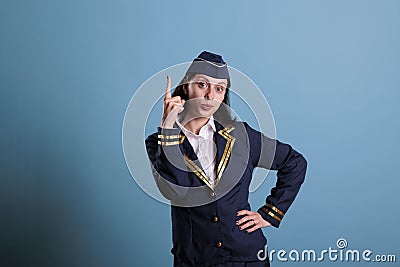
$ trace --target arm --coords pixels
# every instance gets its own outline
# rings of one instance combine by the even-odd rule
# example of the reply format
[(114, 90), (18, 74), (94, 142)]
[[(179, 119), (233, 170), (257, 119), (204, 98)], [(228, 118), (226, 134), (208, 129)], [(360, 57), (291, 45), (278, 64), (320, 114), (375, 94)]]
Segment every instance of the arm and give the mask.
[(149, 136), (145, 141), (146, 148), (151, 165), (153, 176), (160, 191), (166, 199), (175, 200), (181, 199), (186, 195), (188, 186), (190, 186), (187, 170), (183, 160), (183, 155), (180, 150), (179, 144), (181, 144), (185, 137), (180, 132), (180, 128), (172, 128), (179, 113), (183, 111), (184, 100), (181, 100), (180, 96), (171, 97), (171, 80), (169, 76), (167, 76), (167, 83), (165, 92), (161, 127), (158, 127), (158, 132)]
[(176, 128), (168, 129), (158, 127), (158, 132), (148, 136), (145, 142), (147, 152), (152, 170), (153, 176), (160, 191), (166, 199), (174, 200), (181, 199), (187, 194), (187, 189), (190, 185), (190, 182), (187, 170), (183, 160), (183, 156), (178, 145), (183, 141), (184, 136), (180, 135), (180, 129), (174, 129)]
[[(262, 218), (267, 221), (275, 227), (279, 227), (281, 221), (294, 200), (305, 178), (307, 163), (304, 157), (289, 145), (273, 139), (269, 138), (263, 134), (253, 129), (248, 126), (249, 139), (252, 140), (251, 145), (252, 157), (253, 163), (255, 167), (261, 167), (273, 170), (277, 170), (277, 181), (275, 186), (271, 191), (270, 195), (266, 199), (265, 205), (259, 208), (258, 211)], [(271, 153), (268, 151), (273, 151), (275, 146), (275, 153)]]
[(289, 145), (270, 138), (259, 132), (253, 129), (246, 123), (244, 123), (247, 131), (250, 144), (250, 158), (254, 167), (259, 167), (277, 171), (277, 181), (275, 187), (271, 189), (271, 194), (266, 198), (265, 205), (259, 208), (257, 212), (246, 210), (242, 210), (238, 212), (238, 216), (244, 215), (237, 223), (240, 229), (250, 233), (260, 228), (270, 226), (279, 227), (283, 217), (293, 202), (300, 189), (301, 184), (304, 182), (307, 166), (307, 162), (304, 157), (295, 150)]
[[(278, 228), (285, 214), (296, 197), (305, 178), (307, 163), (306, 159), (289, 145), (276, 140), (271, 139), (261, 133), (252, 130), (252, 134), (257, 134), (259, 138), (255, 138), (257, 147), (263, 147), (257, 151), (256, 149), (255, 159), (259, 160), (255, 162), (255, 166), (273, 170), (277, 170), (277, 181), (269, 196), (265, 199), (265, 205), (259, 208), (258, 211), (262, 218)], [(275, 152), (272, 159), (269, 152), (272, 146), (275, 146)]]

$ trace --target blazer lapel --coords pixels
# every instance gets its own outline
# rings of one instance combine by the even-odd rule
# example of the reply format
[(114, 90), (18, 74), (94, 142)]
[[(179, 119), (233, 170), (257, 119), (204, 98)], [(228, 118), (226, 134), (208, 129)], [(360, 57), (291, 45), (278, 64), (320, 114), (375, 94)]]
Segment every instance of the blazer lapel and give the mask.
[[(203, 182), (210, 188), (213, 189), (213, 187), (210, 181), (210, 179), (206, 174), (198, 159), (198, 158), (192, 146), (183, 131), (180, 133), (186, 137), (184, 139), (180, 146), (181, 152), (183, 156), (186, 167), (192, 172)], [(175, 123), (174, 127), (180, 128), (179, 127), (179, 126)]]
[(214, 135), (214, 139), (217, 147), (216, 173), (216, 180), (214, 184), (214, 188), (217, 186), (228, 163), (236, 138), (229, 134), (233, 131), (236, 127), (224, 127), (216, 121), (216, 131)]
[[(203, 167), (202, 167), (194, 150), (186, 136), (180, 146), (184, 159), (185, 165), (202, 181), (212, 190), (217, 186), (228, 163), (236, 138), (229, 134), (234, 130), (234, 127), (229, 127), (225, 128), (215, 120), (216, 131), (214, 134), (214, 140), (217, 148), (216, 163), (215, 170), (216, 168), (216, 179), (212, 185), (209, 178), (204, 171)], [(180, 134), (184, 135), (183, 130)], [(177, 124), (175, 127), (179, 127)]]

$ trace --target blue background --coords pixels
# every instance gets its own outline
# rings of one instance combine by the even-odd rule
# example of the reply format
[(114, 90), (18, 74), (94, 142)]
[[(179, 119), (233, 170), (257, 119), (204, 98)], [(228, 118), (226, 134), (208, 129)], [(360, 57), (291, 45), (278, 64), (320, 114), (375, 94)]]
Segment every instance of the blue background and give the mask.
[[(221, 53), (230, 65), (244, 72), (262, 89), (268, 100), (275, 118), (278, 139), (291, 144), (305, 155), (309, 163), (306, 182), (279, 229), (266, 228), (270, 249), (313, 249), (318, 251), (336, 246), (336, 240), (341, 237), (346, 238), (350, 249), (371, 249), (376, 254), (396, 254), (399, 262), (400, 235), (398, 202), (400, 186), (398, 140), (400, 126), (398, 102), (400, 97), (400, 1), (335, 0), (271, 1), (140, 1), (0, 1), (0, 68), (1, 94), (0, 101), (1, 121), (0, 140), (1, 162), (0, 211), (0, 266), (172, 266), (170, 208), (146, 195), (132, 179), (124, 161), (121, 142), (122, 124), (125, 110), (135, 90), (151, 75), (174, 64), (190, 61), (203, 49)], [(274, 173), (270, 173), (262, 187), (252, 194), (250, 200), (253, 208), (260, 206), (274, 182)], [(307, 263), (282, 263), (275, 260), (273, 266), (303, 266)], [(325, 259), (320, 265), (337, 265)], [(147, 158), (137, 164), (148, 164)], [(340, 262), (344, 265), (364, 265)]]

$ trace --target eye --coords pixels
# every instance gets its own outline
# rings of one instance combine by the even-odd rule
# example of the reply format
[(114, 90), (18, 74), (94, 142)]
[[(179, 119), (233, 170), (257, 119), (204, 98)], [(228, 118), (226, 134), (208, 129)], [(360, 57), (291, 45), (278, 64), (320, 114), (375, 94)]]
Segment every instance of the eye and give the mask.
[(225, 87), (221, 86), (220, 86), (216, 87), (216, 89), (217, 91), (222, 93), (223, 92), (225, 91)]
[(197, 82), (197, 83), (199, 87), (200, 88), (205, 89), (209, 86), (208, 85), (206, 82), (201, 81)]

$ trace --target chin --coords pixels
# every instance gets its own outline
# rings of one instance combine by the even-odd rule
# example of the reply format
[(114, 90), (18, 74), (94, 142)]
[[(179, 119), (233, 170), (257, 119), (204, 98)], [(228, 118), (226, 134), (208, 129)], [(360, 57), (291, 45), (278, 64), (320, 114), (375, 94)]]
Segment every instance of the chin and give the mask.
[(205, 111), (200, 108), (201, 109), (198, 109), (195, 115), (196, 117), (205, 118), (209, 118), (215, 113), (214, 109), (213, 111)]

